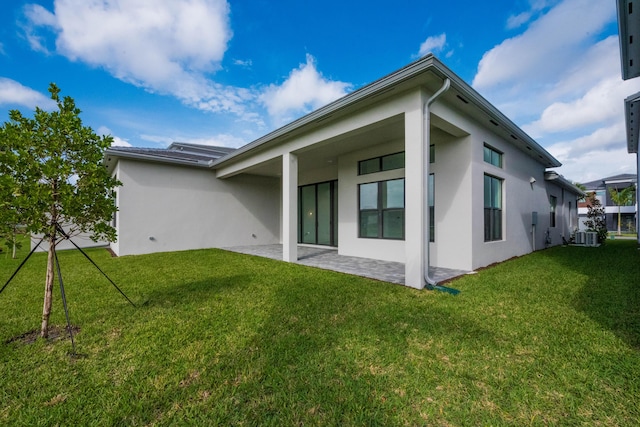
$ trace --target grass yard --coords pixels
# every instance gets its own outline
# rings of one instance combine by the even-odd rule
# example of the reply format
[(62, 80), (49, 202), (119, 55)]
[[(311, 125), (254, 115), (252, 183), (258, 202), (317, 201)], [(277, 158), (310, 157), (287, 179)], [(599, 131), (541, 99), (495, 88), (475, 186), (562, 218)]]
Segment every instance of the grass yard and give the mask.
[[(509, 261), (450, 283), (463, 292), (459, 295), (422, 291), (332, 272), (216, 250), (205, 250), (113, 258), (104, 250), (89, 250), (89, 254), (139, 307), (134, 309), (76, 250), (59, 253), (72, 323), (80, 329), (74, 340), (81, 357), (71, 358), (69, 338), (29, 344), (10, 340), (40, 326), (46, 255), (36, 254), (0, 297), (0, 425), (63, 426), (148, 425), (400, 425), (472, 426), (487, 425), (551, 425), (640, 426), (640, 254), (634, 241), (614, 240), (599, 248), (558, 247)], [(0, 254), (0, 287), (20, 263)], [(65, 325), (59, 291), (56, 287), (52, 324)]]

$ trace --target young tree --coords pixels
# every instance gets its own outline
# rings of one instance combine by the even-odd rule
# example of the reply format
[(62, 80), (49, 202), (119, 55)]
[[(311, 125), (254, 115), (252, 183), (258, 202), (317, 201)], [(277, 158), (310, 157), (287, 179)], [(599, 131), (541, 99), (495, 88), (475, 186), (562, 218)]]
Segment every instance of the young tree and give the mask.
[(114, 190), (120, 183), (109, 175), (102, 163), (104, 150), (112, 144), (112, 136), (97, 136), (90, 127), (83, 126), (79, 116), (80, 111), (71, 97), (60, 98), (60, 90), (53, 82), (49, 87), (51, 98), (57, 105), (57, 111), (48, 112), (36, 107), (33, 119), (26, 117), (16, 110), (11, 110), (9, 114), (10, 120), (0, 128), (0, 190), (3, 206), (0, 213), (0, 223), (21, 224), (27, 233), (43, 233), (49, 245), (41, 328), (41, 337), (48, 337), (49, 317), (51, 312), (54, 275), (54, 259), (57, 240), (60, 236), (57, 229), (61, 225), (71, 226), (70, 235), (82, 232), (90, 233), (92, 239), (114, 241), (117, 233), (110, 223), (115, 211)]
[(595, 195), (593, 192), (587, 195), (587, 219), (584, 223), (588, 230), (597, 232), (599, 243), (605, 243), (608, 233), (606, 225), (605, 209)]
[(621, 206), (627, 206), (633, 201), (633, 197), (635, 189), (632, 185), (621, 190), (614, 188), (610, 189), (610, 195), (611, 199), (618, 207), (618, 216), (617, 235), (620, 236), (621, 234)]

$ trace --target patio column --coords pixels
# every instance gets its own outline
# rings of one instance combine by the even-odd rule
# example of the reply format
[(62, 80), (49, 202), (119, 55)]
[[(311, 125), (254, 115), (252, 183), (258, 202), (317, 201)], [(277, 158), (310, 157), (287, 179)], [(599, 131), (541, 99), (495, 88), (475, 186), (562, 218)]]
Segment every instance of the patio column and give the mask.
[(422, 290), (424, 286), (424, 237), (423, 226), (424, 204), (424, 184), (422, 174), (423, 166), (423, 153), (424, 147), (422, 146), (423, 122), (422, 106), (424, 102), (425, 96), (422, 92), (415, 99), (412, 108), (405, 112), (405, 259), (405, 285)]
[(283, 154), (282, 163), (283, 170), (282, 173), (282, 204), (283, 202), (282, 229), (283, 260), (289, 262), (296, 262), (298, 258), (297, 253), (297, 235), (298, 179), (298, 160), (297, 155), (288, 152)]

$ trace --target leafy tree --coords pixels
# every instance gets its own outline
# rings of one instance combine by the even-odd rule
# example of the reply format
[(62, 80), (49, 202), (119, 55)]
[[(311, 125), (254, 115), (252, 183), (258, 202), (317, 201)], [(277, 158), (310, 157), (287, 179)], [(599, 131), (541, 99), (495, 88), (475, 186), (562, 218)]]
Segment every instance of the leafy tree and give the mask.
[[(586, 194), (586, 186), (580, 183), (576, 182), (572, 183), (579, 189)], [(579, 201), (584, 201), (585, 199), (584, 195), (583, 197), (580, 198)]]
[(42, 233), (49, 243), (41, 330), (41, 336), (47, 338), (51, 310), (54, 275), (54, 261), (56, 244), (60, 238), (57, 227), (63, 225), (70, 227), (70, 236), (82, 232), (90, 234), (92, 239), (114, 241), (117, 233), (110, 223), (115, 211), (114, 190), (120, 183), (109, 175), (102, 163), (104, 150), (110, 146), (113, 140), (111, 136), (97, 136), (90, 127), (83, 126), (79, 115), (80, 111), (71, 97), (60, 98), (60, 90), (53, 82), (49, 87), (49, 91), (57, 106), (57, 111), (48, 112), (36, 107), (33, 119), (26, 117), (16, 110), (9, 111), (9, 119), (0, 129), (0, 194), (3, 204), (0, 210), (0, 224), (10, 225), (21, 224), (27, 233)]
[(629, 205), (633, 201), (633, 197), (635, 189), (632, 185), (621, 190), (614, 188), (610, 189), (610, 195), (611, 199), (618, 207), (618, 216), (617, 235), (620, 236), (621, 234), (621, 206), (625, 206)]
[(605, 243), (608, 233), (606, 225), (605, 209), (595, 195), (593, 192), (587, 195), (587, 219), (584, 223), (588, 230), (589, 231), (595, 231), (598, 235), (598, 243)]
[[(18, 235), (21, 230), (19, 228), (17, 212), (11, 201), (14, 197), (12, 190), (11, 177), (3, 173), (0, 176), (0, 245), (4, 244), (12, 253), (12, 258), (16, 259), (16, 250), (20, 247), (20, 243), (18, 239)], [(4, 164), (9, 155), (4, 147), (0, 147), (0, 163)], [(0, 252), (3, 250), (0, 246)]]

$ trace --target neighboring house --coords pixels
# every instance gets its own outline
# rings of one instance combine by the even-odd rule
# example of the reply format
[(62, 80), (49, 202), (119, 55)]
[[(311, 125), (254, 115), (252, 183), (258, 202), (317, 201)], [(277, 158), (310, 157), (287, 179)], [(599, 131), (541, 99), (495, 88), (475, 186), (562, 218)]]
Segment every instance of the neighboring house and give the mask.
[[(640, 3), (636, 0), (618, 0), (617, 5), (621, 66), (621, 72), (623, 80), (631, 79), (640, 76), (640, 41)], [(640, 175), (640, 154), (639, 147), (640, 125), (640, 92), (625, 98), (625, 116), (628, 153), (636, 155), (636, 176)], [(636, 215), (636, 230), (640, 231), (640, 214)], [(636, 186), (636, 200), (640, 200), (640, 186)], [(637, 242), (640, 246), (640, 232), (637, 233)]]
[[(634, 187), (634, 194), (637, 183), (637, 175), (631, 174), (621, 174), (581, 184), (585, 187), (586, 194), (595, 193), (595, 196), (600, 202), (605, 209), (607, 231), (617, 231), (618, 227), (618, 216), (619, 210), (621, 215), (621, 231), (634, 233), (638, 229), (636, 228), (638, 209), (637, 201), (635, 197), (627, 206), (620, 206), (619, 208), (611, 198), (611, 190), (614, 189), (620, 191), (628, 187)], [(584, 221), (587, 221), (588, 201), (581, 201), (579, 205), (580, 230), (585, 230)]]
[(556, 159), (431, 54), (234, 151), (226, 153), (193, 153), (194, 147), (176, 143), (167, 150), (110, 148), (105, 155), (105, 165), (125, 184), (117, 190), (118, 213), (115, 222), (119, 238), (112, 248), (119, 255), (197, 248), (282, 243), (284, 261), (296, 262), (298, 243), (337, 247), (339, 254), (405, 263), (405, 284), (422, 289), (428, 266), (471, 270), (562, 242), (577, 225), (577, 199), (584, 194), (566, 179), (547, 169), (561, 166)]

